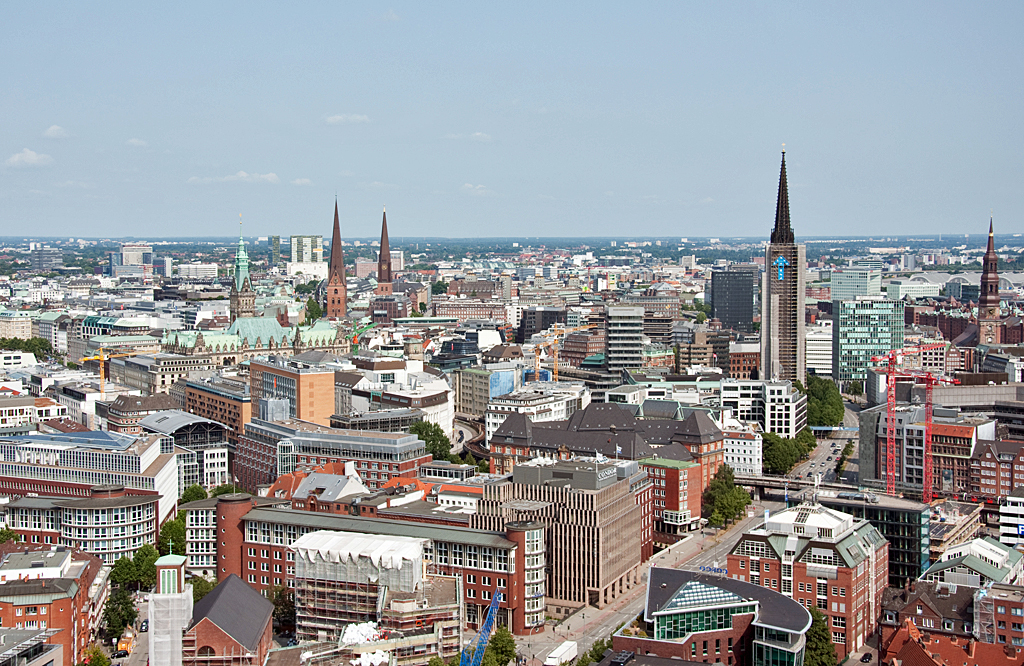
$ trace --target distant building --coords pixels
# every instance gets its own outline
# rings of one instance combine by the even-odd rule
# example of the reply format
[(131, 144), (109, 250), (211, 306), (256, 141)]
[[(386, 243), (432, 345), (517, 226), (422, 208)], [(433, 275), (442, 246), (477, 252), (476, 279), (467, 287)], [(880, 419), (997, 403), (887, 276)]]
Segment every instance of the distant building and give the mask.
[(832, 321), (824, 321), (812, 326), (807, 326), (805, 338), (807, 370), (820, 377), (832, 377), (833, 333), (834, 329)]
[(42, 272), (48, 272), (58, 268), (63, 268), (63, 252), (58, 248), (54, 248), (47, 246), (37, 246), (31, 252), (32, 270)]
[(323, 262), (323, 235), (292, 235), (290, 238), (290, 246), (291, 262)]
[(831, 271), (831, 290), (830, 299), (834, 301), (854, 300), (859, 296), (878, 296), (882, 295), (881, 276), (881, 271), (873, 269), (848, 267)]
[(192, 263), (188, 264), (179, 264), (177, 270), (179, 278), (186, 279), (213, 279), (217, 277), (219, 268), (217, 264), (205, 263)]
[(609, 306), (606, 310), (605, 339), (605, 362), (609, 373), (620, 373), (624, 370), (635, 370), (643, 367), (643, 333), (644, 309), (640, 307)]

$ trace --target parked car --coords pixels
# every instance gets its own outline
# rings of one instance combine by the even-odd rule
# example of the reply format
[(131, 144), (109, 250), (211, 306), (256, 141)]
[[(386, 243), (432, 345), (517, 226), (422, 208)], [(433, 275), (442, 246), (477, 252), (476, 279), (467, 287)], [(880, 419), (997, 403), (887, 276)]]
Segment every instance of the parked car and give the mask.
[(126, 658), (129, 656), (129, 652), (126, 650), (120, 650), (113, 652), (112, 657), (116, 659), (121, 658)]
[(869, 653), (865, 653), (860, 659), (861, 664), (862, 663), (870, 663), (873, 659), (872, 655)]
[(140, 632), (148, 632), (149, 627), (149, 623), (148, 619), (144, 620), (143, 620), (140, 626)]

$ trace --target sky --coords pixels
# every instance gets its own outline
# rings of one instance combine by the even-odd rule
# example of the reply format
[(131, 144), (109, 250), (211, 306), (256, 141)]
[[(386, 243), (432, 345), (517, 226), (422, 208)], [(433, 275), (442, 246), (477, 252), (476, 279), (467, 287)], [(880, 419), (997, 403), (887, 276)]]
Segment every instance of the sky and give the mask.
[(780, 152), (786, 144), (792, 220), (796, 236), (982, 233), (993, 209), (998, 233), (1020, 232), (1024, 206), (1024, 50), (1019, 46), (1024, 3), (629, 2), (457, 3), (8, 3), (0, 29), (0, 235), (91, 237), (227, 236), (236, 233), (241, 213), (245, 235), (330, 234), (336, 195), (345, 237), (374, 237), (386, 204), (391, 236), (503, 237), (516, 236), (766, 236), (773, 224)]

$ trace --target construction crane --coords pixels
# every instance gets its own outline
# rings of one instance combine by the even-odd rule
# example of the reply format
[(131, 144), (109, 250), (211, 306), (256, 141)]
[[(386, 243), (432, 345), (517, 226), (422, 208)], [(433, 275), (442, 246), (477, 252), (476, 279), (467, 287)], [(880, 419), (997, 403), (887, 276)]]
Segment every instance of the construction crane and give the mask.
[(501, 587), (496, 587), (492, 595), (491, 601), (484, 621), (476, 637), (467, 648), (462, 651), (460, 662), (460, 666), (480, 666), (496, 617), (499, 604), (502, 597)]
[(109, 359), (123, 357), (136, 356), (138, 352), (114, 354), (108, 354), (106, 348), (99, 348), (96, 355), (78, 359), (79, 364), (88, 361), (99, 360), (100, 390), (101, 394), (105, 394), (106, 363)]
[(352, 344), (352, 352), (354, 353), (358, 351), (358, 346), (360, 337), (359, 336), (363, 333), (369, 330), (378, 326), (378, 323), (372, 323), (355, 329), (353, 333)]
[(556, 337), (551, 341), (540, 343), (536, 346), (535, 357), (535, 380), (539, 379), (540, 367), (540, 356), (539, 351), (546, 346), (551, 348), (553, 364), (553, 381), (559, 381), (558, 348), (560, 343), (558, 335), (561, 335), (563, 341), (566, 334), (596, 328), (591, 324), (569, 328), (564, 328), (559, 324), (555, 323), (551, 328)]
[[(925, 455), (924, 466), (924, 496), (927, 503), (931, 498), (932, 463), (931, 450), (931, 409), (932, 385), (926, 377), (931, 377), (937, 384), (939, 379), (930, 373), (910, 372), (899, 367), (906, 357), (919, 354), (925, 351), (947, 347), (947, 343), (934, 343), (892, 350), (881, 356), (873, 357), (871, 362), (885, 366), (887, 379), (887, 414), (886, 465), (885, 473), (887, 494), (896, 495), (895, 420), (896, 397), (895, 392), (895, 377), (900, 376), (909, 376), (914, 377), (925, 376), (926, 392)], [(946, 380), (953, 382), (957, 380)]]

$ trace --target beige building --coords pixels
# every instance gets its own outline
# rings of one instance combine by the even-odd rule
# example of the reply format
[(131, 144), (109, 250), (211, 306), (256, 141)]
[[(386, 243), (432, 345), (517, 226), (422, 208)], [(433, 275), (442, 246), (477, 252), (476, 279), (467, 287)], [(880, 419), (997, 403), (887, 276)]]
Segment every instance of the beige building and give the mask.
[(173, 384), (180, 379), (188, 379), (191, 373), (203, 371), (212, 371), (215, 366), (210, 358), (199, 356), (188, 356), (165, 353), (156, 353), (124, 358), (110, 359), (110, 369), (111, 379), (127, 387), (144, 391), (148, 394), (169, 393)]
[(25, 311), (5, 310), (0, 311), (0, 338), (7, 338), (28, 339), (32, 337), (32, 319), (29, 312)]

